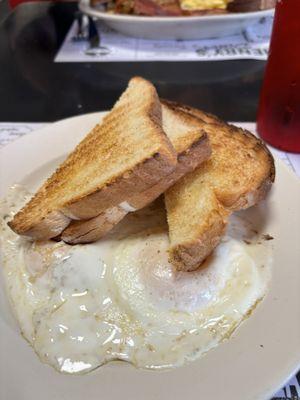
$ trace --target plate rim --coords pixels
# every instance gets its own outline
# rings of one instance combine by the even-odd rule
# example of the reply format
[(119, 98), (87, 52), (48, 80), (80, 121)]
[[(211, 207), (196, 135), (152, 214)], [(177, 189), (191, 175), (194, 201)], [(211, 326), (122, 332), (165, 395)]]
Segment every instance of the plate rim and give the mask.
[[(33, 131), (10, 143), (0, 149), (0, 159), (2, 159), (2, 155), (9, 149), (9, 152), (14, 151), (18, 151), (18, 149), (22, 149), (24, 141), (27, 142), (31, 142), (34, 137), (38, 138), (35, 140), (39, 140), (40, 135), (43, 130), (52, 130), (54, 125), (59, 125), (63, 122), (67, 123), (71, 121), (88, 118), (95, 118), (99, 117), (101, 118), (109, 111), (99, 111), (101, 112), (96, 112), (74, 116), (70, 117), (50, 123), (44, 127)], [(264, 392), (263, 394), (271, 396), (287, 382), (299, 368), (298, 364), (294, 364), (294, 361), (290, 359), (293, 366), (291, 369), (287, 364), (285, 370), (288, 370), (287, 373), (281, 372), (286, 377), (276, 384), (276, 388), (275, 385)], [(281, 160), (278, 157), (274, 156), (276, 163), (277, 164), (286, 171), (298, 186), (298, 189), (300, 186), (300, 181), (296, 174)], [(2, 195), (5, 193), (1, 193), (1, 197)]]

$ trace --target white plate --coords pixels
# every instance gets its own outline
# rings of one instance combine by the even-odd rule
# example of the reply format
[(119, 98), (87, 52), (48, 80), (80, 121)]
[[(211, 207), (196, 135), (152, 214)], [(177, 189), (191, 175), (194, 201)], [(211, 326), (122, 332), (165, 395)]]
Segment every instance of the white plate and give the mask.
[[(118, 400), (122, 399), (161, 400), (203, 399), (216, 400), (246, 400), (269, 399), (298, 368), (300, 360), (300, 316), (299, 312), (300, 298), (299, 284), (300, 280), (300, 249), (299, 245), (300, 229), (300, 186), (297, 177), (281, 162), (276, 160), (277, 173), (276, 182), (268, 199), (259, 206), (248, 211), (249, 217), (263, 226), (263, 230), (274, 237), (273, 242), (275, 257), (272, 279), (268, 295), (249, 319), (243, 323), (230, 340), (222, 344), (199, 360), (177, 369), (164, 372), (142, 371), (124, 363), (109, 364), (88, 375), (75, 377), (59, 374), (50, 367), (41, 363), (34, 352), (21, 336), (9, 309), (4, 292), (0, 297), (0, 398), (4, 400), (83, 400)], [(19, 139), (0, 151), (1, 170), (0, 197), (4, 195), (8, 186), (16, 182), (24, 184), (30, 189), (34, 189), (56, 166), (62, 159), (86, 133), (92, 127), (101, 120), (103, 113), (96, 113), (63, 120)]]
[(232, 13), (221, 15), (178, 17), (155, 17), (114, 14), (108, 13), (94, 7), (90, 6), (90, 0), (80, 0), (79, 7), (82, 12), (102, 20), (109, 26), (117, 31), (129, 36), (150, 39), (200, 39), (230, 35), (238, 33), (244, 28), (256, 22), (263, 17), (273, 15), (274, 9), (244, 13)]

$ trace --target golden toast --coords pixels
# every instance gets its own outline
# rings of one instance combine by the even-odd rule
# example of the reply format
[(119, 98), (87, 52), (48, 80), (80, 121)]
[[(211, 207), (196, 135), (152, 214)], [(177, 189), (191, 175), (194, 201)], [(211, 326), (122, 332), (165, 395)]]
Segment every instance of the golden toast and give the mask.
[(128, 212), (143, 208), (154, 200), (174, 183), (188, 172), (192, 171), (210, 156), (211, 152), (207, 134), (201, 121), (183, 110), (175, 110), (162, 100), (162, 123), (163, 129), (169, 138), (177, 153), (177, 158), (178, 162), (176, 167), (170, 175), (164, 177), (157, 183), (143, 192), (131, 196), (127, 201), (127, 208), (118, 206), (110, 208), (102, 213), (98, 216), (89, 220), (74, 221), (62, 232), (61, 239), (70, 244), (94, 242), (104, 236), (118, 223), (123, 219)]
[(162, 116), (161, 105), (156, 90), (151, 83), (139, 77), (131, 79), (126, 90), (121, 96), (111, 111), (104, 119), (101, 125), (97, 125), (78, 145), (62, 164), (37, 192), (29, 202), (15, 216), (8, 224), (16, 233), (38, 239), (48, 239), (59, 235), (69, 224), (72, 219), (87, 219), (97, 216), (102, 212), (127, 200), (129, 196), (143, 191), (154, 185), (165, 176), (169, 175), (175, 169), (177, 162), (177, 154), (162, 128)]
[(271, 154), (261, 140), (257, 138), (249, 132), (221, 121), (216, 117), (192, 108), (174, 103), (168, 104), (177, 110), (183, 110), (191, 115), (199, 118), (209, 136), (212, 152), (211, 158), (203, 163), (199, 168), (183, 177), (165, 193), (165, 201), (169, 228), (170, 246), (169, 254), (170, 260), (178, 270), (190, 271), (198, 268), (203, 261), (213, 250), (219, 242), (225, 230), (229, 215), (234, 211), (250, 207), (265, 197), (270, 188), (275, 176), (274, 160)]

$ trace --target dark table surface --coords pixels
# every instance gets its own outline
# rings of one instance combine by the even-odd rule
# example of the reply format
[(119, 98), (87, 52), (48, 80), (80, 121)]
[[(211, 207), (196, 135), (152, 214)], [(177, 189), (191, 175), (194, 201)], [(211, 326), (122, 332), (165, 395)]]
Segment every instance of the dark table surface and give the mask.
[(54, 58), (73, 20), (77, 8), (76, 3), (59, 3), (35, 2), (20, 4), (0, 25), (0, 121), (52, 121), (74, 115), (109, 109), (123, 89), (131, 76), (140, 75), (149, 79), (157, 86), (160, 96), (202, 108), (228, 120), (243, 121), (255, 121), (259, 92), (265, 64), (261, 61), (248, 60), (208, 62), (169, 62), (69, 63), (54, 63)]

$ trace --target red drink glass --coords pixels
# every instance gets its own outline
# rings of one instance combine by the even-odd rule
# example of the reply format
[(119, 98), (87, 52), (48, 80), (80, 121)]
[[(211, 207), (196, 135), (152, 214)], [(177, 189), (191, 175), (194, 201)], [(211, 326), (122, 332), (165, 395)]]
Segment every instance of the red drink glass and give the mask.
[(278, 0), (276, 6), (274, 23), (270, 46), (270, 50), (260, 97), (257, 124), (257, 128), (258, 132), (263, 139), (272, 145), (283, 150), (293, 152), (300, 152), (300, 0)]

